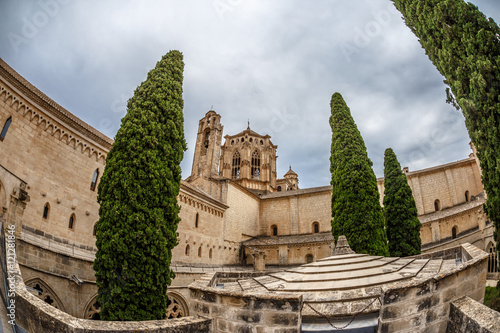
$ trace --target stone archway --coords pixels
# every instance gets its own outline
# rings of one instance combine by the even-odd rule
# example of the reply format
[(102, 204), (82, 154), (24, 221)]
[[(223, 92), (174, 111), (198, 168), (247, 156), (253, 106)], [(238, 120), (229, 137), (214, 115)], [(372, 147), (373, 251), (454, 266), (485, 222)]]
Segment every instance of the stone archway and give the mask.
[(98, 294), (95, 294), (90, 300), (85, 307), (85, 311), (83, 317), (84, 319), (95, 320), (100, 320), (100, 313), (101, 307), (97, 299)]
[(62, 302), (55, 292), (50, 288), (48, 284), (39, 278), (35, 278), (29, 280), (25, 282), (25, 284), (28, 290), (40, 299), (47, 303), (47, 304), (51, 305), (60, 310), (66, 312), (65, 308)]
[(168, 298), (167, 305), (166, 318), (168, 319), (179, 318), (189, 316), (189, 309), (186, 301), (182, 295), (176, 292), (172, 291), (168, 291), (167, 294)]

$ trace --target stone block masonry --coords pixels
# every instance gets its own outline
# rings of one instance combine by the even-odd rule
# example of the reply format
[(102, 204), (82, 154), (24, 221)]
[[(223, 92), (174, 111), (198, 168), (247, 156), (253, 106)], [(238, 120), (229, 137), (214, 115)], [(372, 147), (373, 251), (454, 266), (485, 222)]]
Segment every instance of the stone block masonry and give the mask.
[(451, 303), (450, 308), (450, 314), (446, 332), (449, 333), (459, 333), (463, 332), (478, 333), (487, 333), (500, 332), (500, 313), (495, 311), (476, 301), (468, 297), (463, 297)]
[[(450, 267), (449, 271), (429, 278), (422, 281), (415, 281), (410, 284), (403, 282), (383, 288), (381, 296), (382, 304), (380, 311), (378, 333), (401, 332), (446, 332), (450, 314), (450, 304), (458, 298), (465, 295), (476, 301), (482, 302), (484, 297), (487, 267), (487, 254), (469, 244), (463, 244), (461, 255), (452, 250), (435, 253), (443, 258), (454, 257), (465, 262), (455, 267)], [(482, 332), (484, 331), (453, 331), (451, 332)], [(428, 259), (436, 256), (433, 254), (429, 254)], [(423, 258), (427, 255), (420, 255), (419, 258)]]
[(275, 295), (271, 293), (250, 295), (229, 290), (211, 287), (218, 278), (218, 273), (210, 273), (189, 286), (191, 293), (191, 306), (195, 314), (202, 316), (214, 318), (214, 332), (221, 333), (246, 332), (260, 332), (265, 333), (300, 332), (301, 320), (301, 311), (303, 303), (302, 296), (298, 295)]

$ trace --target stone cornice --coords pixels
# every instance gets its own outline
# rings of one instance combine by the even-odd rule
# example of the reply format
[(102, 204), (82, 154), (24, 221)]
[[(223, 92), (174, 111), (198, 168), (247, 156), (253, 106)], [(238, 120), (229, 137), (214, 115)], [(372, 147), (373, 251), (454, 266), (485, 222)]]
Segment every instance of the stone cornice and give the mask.
[(19, 74), (0, 58), (0, 77), (4, 78), (11, 86), (11, 88), (15, 90), (26, 98), (39, 106), (50, 115), (64, 124), (73, 128), (82, 135), (94, 141), (100, 145), (106, 150), (109, 151), (113, 143), (113, 140), (92, 127), (77, 117), (48, 97)]

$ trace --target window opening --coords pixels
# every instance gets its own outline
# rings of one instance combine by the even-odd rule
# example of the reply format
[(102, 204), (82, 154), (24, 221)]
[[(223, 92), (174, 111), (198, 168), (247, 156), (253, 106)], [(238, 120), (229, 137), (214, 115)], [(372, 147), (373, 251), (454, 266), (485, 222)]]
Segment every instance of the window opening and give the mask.
[(91, 191), (95, 191), (97, 182), (99, 175), (99, 169), (96, 169), (94, 172), (92, 179), (91, 186), (90, 184), (90, 189)]
[(252, 155), (251, 166), (251, 170), (252, 178), (256, 179), (260, 179), (260, 155), (258, 151), (256, 149)]
[(12, 117), (9, 117), (6, 121), (2, 130), (0, 134), (0, 141), (3, 141), (6, 135), (10, 125), (12, 121)]
[(44, 207), (43, 214), (43, 219), (48, 219), (49, 212), (50, 208), (48, 203), (46, 203)]
[(237, 151), (236, 151), (233, 156), (232, 165), (232, 178), (234, 179), (238, 179), (240, 176), (240, 169), (241, 157), (239, 152)]

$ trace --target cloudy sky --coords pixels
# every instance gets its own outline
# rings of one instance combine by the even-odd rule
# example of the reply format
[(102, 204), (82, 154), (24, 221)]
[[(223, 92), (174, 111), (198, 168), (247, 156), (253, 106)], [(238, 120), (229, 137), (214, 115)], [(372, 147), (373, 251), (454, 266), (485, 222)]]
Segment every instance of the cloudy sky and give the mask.
[[(252, 129), (258, 133), (271, 135), (273, 143), (278, 145), (278, 174), (281, 178), (290, 165), (298, 173), (301, 188), (327, 185), (330, 181), (329, 162), (331, 135), (328, 119), (330, 114), (329, 102), (333, 92), (340, 92), (348, 104), (364, 139), (377, 176), (383, 176), (383, 153), (388, 146), (394, 149), (402, 165), (416, 170), (466, 158), (471, 153), (462, 114), (446, 103), (444, 80), (428, 59), (416, 38), (405, 25), (389, 0), (359, 0), (351, 1), (329, 0), (235, 0), (133, 1), (21, 0), (17, 1), (0, 1), (0, 57), (38, 88), (58, 103), (103, 133), (113, 138), (126, 111), (126, 101), (162, 55), (173, 49), (183, 51), (185, 64), (184, 80), (185, 128), (188, 147), (182, 166), (184, 179), (190, 174), (198, 121), (212, 107), (221, 115), (225, 134), (235, 134), (246, 128), (248, 119)], [(500, 22), (500, 6), (497, 0), (474, 0), (474, 4), (488, 16)]]

